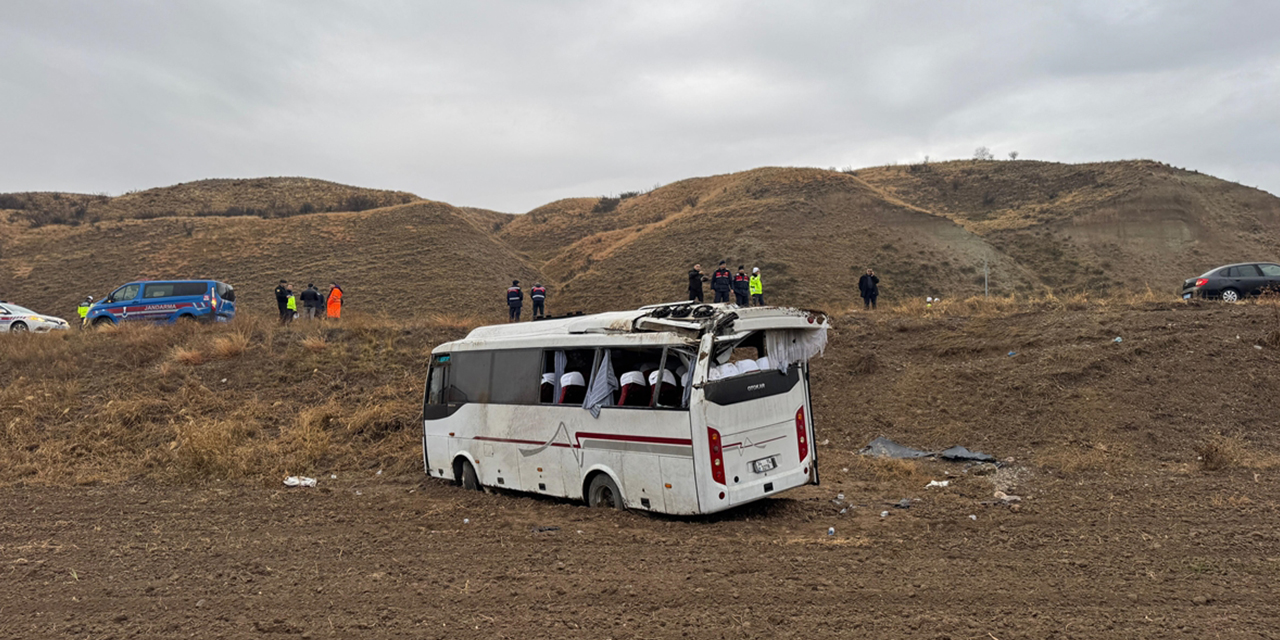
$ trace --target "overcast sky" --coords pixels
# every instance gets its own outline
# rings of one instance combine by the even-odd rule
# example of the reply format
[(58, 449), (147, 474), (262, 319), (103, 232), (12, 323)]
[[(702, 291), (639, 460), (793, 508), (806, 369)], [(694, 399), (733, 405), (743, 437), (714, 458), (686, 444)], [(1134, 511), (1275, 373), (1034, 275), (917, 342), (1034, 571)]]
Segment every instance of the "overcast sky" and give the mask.
[(1094, 2), (999, 1), (867, 2), (528, 1), (514, 2), (337, 1), (68, 2), (4, 0), (0, 5), (0, 192), (38, 190), (118, 193), (210, 177), (307, 176), (372, 187), (400, 189), (456, 204), (520, 212), (561, 197), (610, 194), (690, 177), (775, 165), (855, 167), (918, 160), (969, 157), (978, 145), (1028, 158), (1072, 162), (1153, 157), (1280, 194), (1280, 2), (1098, 0)]

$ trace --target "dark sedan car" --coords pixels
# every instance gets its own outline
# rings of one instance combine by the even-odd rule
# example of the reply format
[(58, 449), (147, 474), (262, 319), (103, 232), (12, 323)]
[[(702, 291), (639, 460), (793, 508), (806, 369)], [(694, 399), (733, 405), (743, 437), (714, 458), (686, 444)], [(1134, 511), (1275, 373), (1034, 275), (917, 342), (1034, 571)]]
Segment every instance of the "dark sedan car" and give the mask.
[(1193, 297), (1220, 298), (1226, 302), (1236, 302), (1250, 296), (1260, 295), (1265, 291), (1280, 292), (1280, 265), (1273, 263), (1239, 263), (1215, 268), (1196, 278), (1185, 280), (1182, 291), (1182, 297), (1187, 300)]

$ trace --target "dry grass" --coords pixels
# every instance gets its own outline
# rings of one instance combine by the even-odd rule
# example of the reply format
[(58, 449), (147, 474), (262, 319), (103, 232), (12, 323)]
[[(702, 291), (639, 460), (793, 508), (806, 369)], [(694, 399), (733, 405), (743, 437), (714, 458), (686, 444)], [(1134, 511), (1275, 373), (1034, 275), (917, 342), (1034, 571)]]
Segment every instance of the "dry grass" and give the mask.
[(1280, 468), (1280, 454), (1260, 449), (1241, 438), (1218, 435), (1213, 435), (1196, 447), (1195, 451), (1199, 468), (1204, 471), (1211, 472), (1237, 468), (1255, 471), (1264, 471)]
[(173, 360), (179, 363), (192, 366), (197, 366), (205, 363), (205, 357), (202, 351), (192, 348), (180, 347), (176, 347), (173, 352)]
[[(277, 327), (267, 318), (245, 314), (232, 325), (198, 325), (190, 327), (124, 327), (111, 331), (16, 337), (0, 341), (0, 356), (23, 367), (0, 367), (0, 483), (70, 484), (144, 478), (181, 482), (218, 478), (277, 481), (280, 475), (378, 467), (397, 473), (411, 472), (421, 463), (415, 431), (422, 396), (423, 354), (437, 343), (460, 337), (460, 330), (419, 323), (413, 326), (367, 318), (353, 320), (358, 330), (348, 329), (345, 321), (316, 328)], [(306, 339), (326, 335), (324, 350), (311, 350)]]
[(323, 335), (310, 335), (302, 339), (301, 344), (307, 350), (318, 353), (324, 351), (328, 346), (328, 339)]
[(211, 350), (214, 357), (223, 360), (235, 358), (243, 354), (250, 345), (250, 340), (249, 336), (241, 332), (237, 332), (229, 335), (217, 337), (213, 341)]

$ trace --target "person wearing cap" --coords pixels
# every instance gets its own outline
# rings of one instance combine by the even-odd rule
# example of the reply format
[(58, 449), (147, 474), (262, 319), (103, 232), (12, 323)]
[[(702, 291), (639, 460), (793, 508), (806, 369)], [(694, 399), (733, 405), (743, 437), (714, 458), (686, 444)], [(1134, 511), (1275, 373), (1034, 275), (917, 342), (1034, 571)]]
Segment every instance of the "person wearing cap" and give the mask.
[(283, 325), (286, 321), (286, 315), (290, 313), (287, 307), (289, 292), (289, 288), (287, 280), (281, 279), (274, 291), (278, 309), (279, 321)]
[(80, 322), (80, 328), (83, 328), (87, 320), (87, 317), (89, 310), (93, 303), (93, 296), (87, 296), (78, 306), (77, 311)]
[(752, 306), (764, 306), (763, 293), (763, 287), (759, 267), (753, 267), (753, 271), (749, 281), (749, 288)]
[(743, 307), (748, 306), (750, 296), (749, 283), (750, 279), (745, 270), (745, 265), (739, 265), (737, 272), (734, 276), (732, 286), (736, 304)]
[(519, 280), (512, 280), (512, 286), (507, 289), (507, 301), (509, 308), (509, 322), (518, 322), (520, 318), (524, 296), (522, 289), (519, 286)]
[(532, 315), (536, 319), (545, 315), (545, 301), (547, 294), (547, 288), (536, 281), (530, 292), (530, 298), (532, 302)]
[(732, 275), (726, 266), (726, 261), (721, 260), (717, 269), (713, 274), (711, 281), (711, 286), (715, 295), (713, 302), (718, 303), (724, 302), (725, 303), (729, 302), (729, 295), (732, 288)]

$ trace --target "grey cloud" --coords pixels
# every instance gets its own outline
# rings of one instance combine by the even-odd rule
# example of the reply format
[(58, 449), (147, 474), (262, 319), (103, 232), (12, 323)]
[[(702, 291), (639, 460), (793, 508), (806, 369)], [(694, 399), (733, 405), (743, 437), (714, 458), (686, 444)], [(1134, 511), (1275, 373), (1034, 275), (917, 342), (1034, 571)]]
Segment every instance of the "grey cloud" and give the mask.
[(1280, 5), (1264, 2), (783, 2), (501, 2), (367, 3), (317, 0), (293, 3), (11, 3), (0, 21), (0, 114), (7, 151), (0, 155), (0, 191), (43, 189), (114, 192), (209, 177), (301, 174), (369, 186), (402, 189), (460, 204), (521, 212), (554, 198), (643, 188), (685, 177), (770, 165), (857, 166), (920, 158), (967, 157), (979, 143), (1032, 158), (1067, 161), (1154, 157), (1275, 190), (1280, 188), (1276, 149)]

